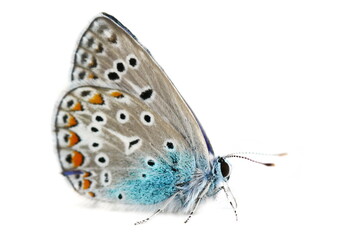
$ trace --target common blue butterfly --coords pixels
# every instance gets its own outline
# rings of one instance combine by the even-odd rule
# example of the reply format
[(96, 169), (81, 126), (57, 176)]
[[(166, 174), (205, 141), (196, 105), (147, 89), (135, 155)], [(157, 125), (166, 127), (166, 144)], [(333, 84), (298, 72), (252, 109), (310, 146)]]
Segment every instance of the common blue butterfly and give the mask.
[[(232, 170), (227, 158), (234, 157), (250, 158), (233, 154), (216, 158), (208, 138), (196, 117), (162, 69), (155, 61), (148, 50), (140, 44), (135, 36), (115, 18), (103, 12), (92, 21), (81, 37), (75, 53), (70, 87), (58, 105), (55, 121), (55, 130), (57, 141), (57, 150), (63, 173), (77, 192), (91, 198), (155, 212), (152, 216), (163, 211), (189, 213), (186, 223), (195, 211), (203, 198), (215, 196), (221, 189), (225, 192), (236, 214), (236, 202), (227, 184)], [(151, 218), (136, 223), (143, 223)]]

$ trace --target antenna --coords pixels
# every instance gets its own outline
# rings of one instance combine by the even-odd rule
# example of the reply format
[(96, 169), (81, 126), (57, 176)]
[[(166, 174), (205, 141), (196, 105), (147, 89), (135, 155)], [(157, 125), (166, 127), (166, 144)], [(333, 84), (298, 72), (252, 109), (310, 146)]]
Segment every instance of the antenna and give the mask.
[(289, 154), (285, 153), (271, 154), (266, 153), (252, 152), (238, 152), (234, 153), (227, 154), (229, 155), (255, 155), (270, 156), (276, 156), (280, 157), (281, 156), (285, 156)]
[(240, 158), (248, 160), (255, 163), (261, 164), (267, 166), (275, 166), (275, 164), (273, 163), (265, 163), (257, 161), (247, 157), (233, 154), (228, 154), (230, 155), (227, 155), (223, 158)]

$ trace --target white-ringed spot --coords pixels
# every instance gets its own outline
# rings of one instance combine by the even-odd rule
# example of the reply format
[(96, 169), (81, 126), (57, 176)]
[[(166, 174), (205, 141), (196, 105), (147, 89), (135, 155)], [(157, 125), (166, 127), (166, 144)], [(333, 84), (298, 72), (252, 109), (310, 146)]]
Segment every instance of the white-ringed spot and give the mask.
[(98, 153), (100, 154), (96, 155), (95, 159), (95, 163), (100, 167), (104, 167), (103, 168), (107, 166), (108, 166), (109, 162), (109, 160), (108, 156), (104, 153)]
[(147, 126), (152, 126), (154, 123), (154, 116), (149, 112), (143, 111), (140, 116), (140, 119), (143, 124)]
[(121, 109), (123, 110), (118, 110), (116, 114), (116, 118), (118, 122), (123, 124), (129, 121), (129, 113), (125, 110)]

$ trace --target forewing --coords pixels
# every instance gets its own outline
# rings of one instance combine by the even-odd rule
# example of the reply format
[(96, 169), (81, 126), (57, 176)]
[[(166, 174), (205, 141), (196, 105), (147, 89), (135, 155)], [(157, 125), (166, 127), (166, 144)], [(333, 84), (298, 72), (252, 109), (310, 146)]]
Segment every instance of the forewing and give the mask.
[(190, 150), (197, 160), (198, 167), (205, 167), (213, 151), (208, 139), (199, 124), (194, 115), (169, 79), (147, 50), (140, 44), (132, 33), (113, 17), (104, 13), (94, 19), (81, 38), (75, 55), (74, 66), (72, 73), (72, 81), (76, 82), (103, 83), (112, 86), (112, 88), (126, 92), (135, 97), (137, 101), (141, 101), (167, 122), (184, 138), (187, 143), (188, 150)]

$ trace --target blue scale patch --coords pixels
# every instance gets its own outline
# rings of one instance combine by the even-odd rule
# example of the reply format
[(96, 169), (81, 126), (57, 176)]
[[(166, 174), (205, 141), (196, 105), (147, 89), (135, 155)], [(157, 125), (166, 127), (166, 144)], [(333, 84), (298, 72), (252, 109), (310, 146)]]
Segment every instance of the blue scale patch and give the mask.
[(168, 158), (173, 160), (174, 164), (170, 165), (161, 158), (155, 159), (152, 164), (148, 164), (149, 159), (141, 159), (145, 166), (145, 168), (133, 170), (130, 174), (131, 177), (125, 181), (122, 181), (116, 188), (107, 190), (107, 196), (111, 199), (119, 199), (124, 200), (124, 203), (131, 204), (136, 204), (149, 205), (161, 202), (172, 196), (177, 190), (177, 184), (190, 181), (196, 168), (194, 159), (191, 155), (183, 153), (181, 154), (177, 152), (172, 152), (168, 154)]

